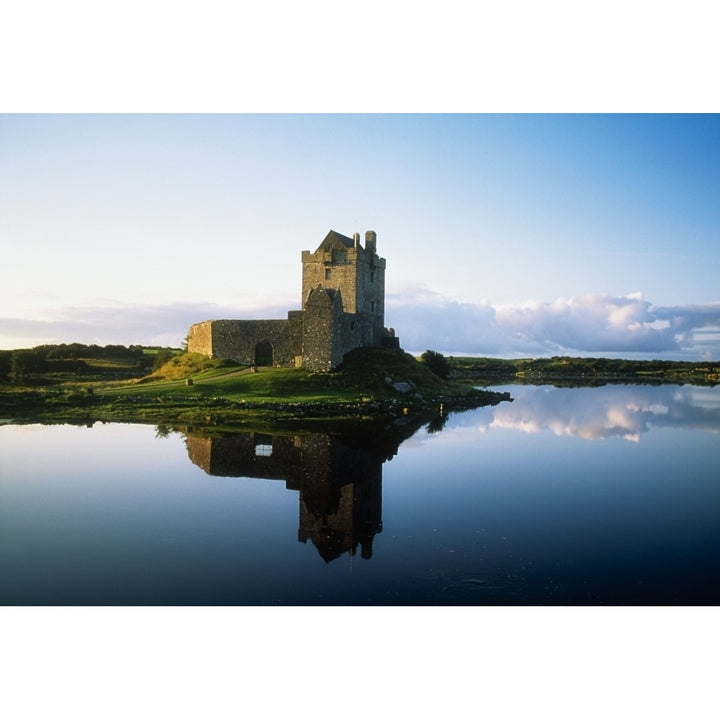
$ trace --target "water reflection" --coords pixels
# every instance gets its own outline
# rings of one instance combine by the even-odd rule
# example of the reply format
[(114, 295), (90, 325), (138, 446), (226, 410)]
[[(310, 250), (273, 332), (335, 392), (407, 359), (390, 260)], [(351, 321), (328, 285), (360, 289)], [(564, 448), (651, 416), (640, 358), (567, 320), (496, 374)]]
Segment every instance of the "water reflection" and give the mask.
[(480, 426), (481, 431), (497, 428), (512, 429), (532, 434), (548, 431), (558, 436), (569, 436), (590, 440), (601, 440), (613, 437), (619, 437), (631, 442), (639, 442), (642, 436), (655, 428), (678, 428), (720, 432), (720, 395), (715, 388), (684, 386), (624, 386), (611, 385), (599, 388), (570, 388), (515, 386), (510, 390), (515, 402), (502, 404), (492, 409), (492, 416)]
[(321, 433), (286, 436), (251, 432), (238, 434), (210, 434), (194, 431), (186, 432), (186, 444), (190, 460), (210, 475), (284, 480), (287, 489), (299, 491), (299, 517), (298, 540), (303, 543), (312, 542), (325, 562), (330, 562), (347, 552), (354, 557), (359, 544), (362, 559), (371, 559), (374, 536), (382, 531), (382, 465), (396, 455), (401, 442), (418, 430), (418, 423), (406, 423), (383, 429), (383, 442), (363, 435), (333, 436)]
[[(452, 446), (461, 427), (478, 427), (483, 433), (509, 430), (529, 434), (550, 433), (554, 435), (594, 441), (616, 438), (635, 443), (654, 429), (671, 428), (720, 432), (720, 395), (715, 389), (677, 386), (609, 386), (598, 388), (560, 388), (549, 386), (514, 386), (511, 391), (514, 401), (472, 412), (443, 417), (439, 422), (427, 424), (418, 434), (422, 424), (409, 422), (375, 430), (374, 434), (345, 434), (309, 433), (288, 435), (253, 432), (229, 434), (184, 430), (188, 458), (210, 476), (283, 480), (287, 489), (298, 492), (298, 542), (313, 544), (327, 564), (346, 553), (365, 559), (373, 557), (373, 540), (383, 529), (382, 506), (383, 465), (397, 454), (400, 445), (414, 435), (411, 445), (423, 444), (436, 434), (442, 434)], [(169, 431), (159, 428), (156, 435), (163, 436)], [(457, 457), (457, 468), (466, 461)], [(474, 452), (468, 451), (463, 457), (470, 458)]]
[(612, 386), (586, 389), (523, 386), (510, 389), (515, 402), (449, 415), (441, 422), (396, 424), (342, 433), (283, 432), (224, 434), (137, 425), (96, 424), (91, 430), (67, 426), (0, 426), (0, 604), (380, 605), (465, 604), (715, 604), (720, 603), (720, 483), (716, 480), (720, 454), (720, 388)]

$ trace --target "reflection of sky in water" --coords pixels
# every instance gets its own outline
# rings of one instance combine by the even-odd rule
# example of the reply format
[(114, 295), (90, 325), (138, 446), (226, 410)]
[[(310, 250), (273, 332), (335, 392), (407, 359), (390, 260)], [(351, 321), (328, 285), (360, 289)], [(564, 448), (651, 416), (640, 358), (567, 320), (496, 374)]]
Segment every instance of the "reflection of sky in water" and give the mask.
[[(151, 426), (98, 424), (91, 429), (65, 426), (0, 426), (0, 602), (151, 604), (279, 604), (639, 603), (720, 601), (717, 573), (720, 562), (720, 487), (715, 474), (720, 461), (718, 389), (624, 386), (583, 389), (520, 386), (511, 388), (515, 402), (450, 415), (442, 432), (420, 431), (401, 444), (395, 457), (381, 464), (380, 505), (382, 528), (374, 538), (371, 559), (341, 555), (327, 564), (312, 545), (298, 540), (303, 518), (301, 491), (259, 476), (215, 476), (194, 464), (182, 434), (157, 439)], [(323, 492), (316, 459), (298, 470), (311, 483), (304, 492)], [(264, 435), (252, 449), (251, 459), (269, 451), (273, 441)], [(268, 459), (277, 459), (282, 444), (277, 444)], [(339, 482), (348, 479), (342, 465)]]
[(514, 386), (509, 389), (514, 399), (513, 403), (503, 403), (484, 412), (477, 427), (480, 432), (502, 429), (516, 430), (530, 434), (545, 432), (591, 440), (602, 440), (616, 436), (635, 443), (654, 428), (681, 428), (720, 432), (720, 389), (685, 386), (612, 386), (572, 389), (547, 386)]
[[(223, 578), (239, 572), (260, 576), (267, 559), (296, 550), (297, 498), (278, 482), (208, 476), (188, 460), (183, 437), (177, 433), (158, 440), (153, 426), (97, 424), (91, 429), (68, 426), (2, 426), (0, 433), (0, 561), (14, 571), (0, 580), (0, 599), (13, 601), (26, 593), (48, 603), (144, 603), (174, 597), (192, 603), (206, 603), (219, 592)], [(263, 552), (245, 552), (244, 548), (254, 548), (261, 538)]]
[(411, 554), (425, 551), (435, 577), (442, 577), (449, 592), (475, 577), (503, 589), (507, 601), (536, 582), (543, 586), (535, 590), (548, 602), (589, 602), (671, 603), (682, 596), (692, 605), (708, 591), (717, 600), (720, 562), (720, 486), (715, 473), (720, 460), (718, 390), (706, 388), (617, 386), (582, 389), (522, 386), (509, 388), (515, 402), (451, 415), (442, 433), (420, 433), (412, 439), (414, 452), (405, 452), (406, 444), (385, 470), (384, 514), (394, 535), (390, 549), (382, 546), (389, 539), (380, 536), (376, 554), (383, 560), (387, 552), (397, 551), (404, 563)]

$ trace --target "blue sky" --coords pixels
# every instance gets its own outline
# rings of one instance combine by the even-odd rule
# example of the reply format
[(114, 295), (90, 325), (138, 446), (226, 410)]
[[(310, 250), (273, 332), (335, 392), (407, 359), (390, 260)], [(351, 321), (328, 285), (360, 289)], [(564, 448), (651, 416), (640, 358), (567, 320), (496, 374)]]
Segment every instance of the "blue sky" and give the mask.
[(0, 348), (25, 347), (47, 342), (150, 343), (179, 345), (191, 323), (214, 317), (281, 317), (300, 306), (300, 251), (315, 249), (330, 228), (346, 234), (376, 230), (379, 253), (388, 260), (386, 324), (395, 328), (405, 349), (506, 356), (573, 354), (720, 360), (720, 115), (435, 114), (301, 115), (296, 114), (160, 115), (7, 114), (0, 116), (0, 233), (3, 257), (0, 296)]

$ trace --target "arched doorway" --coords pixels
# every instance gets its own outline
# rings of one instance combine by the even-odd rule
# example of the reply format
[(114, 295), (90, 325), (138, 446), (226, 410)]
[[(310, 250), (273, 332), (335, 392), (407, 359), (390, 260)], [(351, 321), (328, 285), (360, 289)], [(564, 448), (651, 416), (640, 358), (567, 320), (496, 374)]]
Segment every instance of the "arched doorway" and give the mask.
[(265, 340), (264, 341), (258, 342), (255, 347), (255, 366), (273, 366), (273, 349), (272, 345), (269, 341)]

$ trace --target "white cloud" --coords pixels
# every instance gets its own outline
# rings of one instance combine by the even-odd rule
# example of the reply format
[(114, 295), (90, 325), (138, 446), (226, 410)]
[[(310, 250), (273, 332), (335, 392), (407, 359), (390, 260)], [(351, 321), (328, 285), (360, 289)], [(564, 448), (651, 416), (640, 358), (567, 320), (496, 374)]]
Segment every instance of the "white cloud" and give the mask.
[[(494, 305), (487, 301), (472, 303), (450, 300), (421, 288), (415, 288), (400, 295), (388, 295), (386, 303), (386, 325), (394, 327), (403, 347), (411, 352), (421, 352), (428, 348), (448, 354), (472, 354), (509, 357), (516, 356), (585, 355), (720, 360), (720, 302), (699, 306), (654, 307), (639, 293), (619, 297), (599, 294), (557, 299), (551, 302), (530, 301), (514, 304)], [(34, 319), (0, 316), (0, 348), (28, 347), (37, 344), (66, 342), (179, 345), (191, 324), (212, 318), (285, 318), (293, 304), (253, 305), (246, 299), (237, 306), (190, 302), (160, 305), (130, 305), (114, 302), (99, 302), (92, 306), (56, 307), (50, 312), (37, 312)]]
[(655, 308), (639, 292), (621, 297), (599, 294), (557, 299), (551, 302), (531, 301), (509, 305), (471, 304), (444, 300), (423, 295), (417, 297), (387, 298), (386, 317), (395, 327), (404, 347), (417, 352), (429, 348), (442, 352), (514, 356), (519, 355), (539, 356), (561, 354), (612, 354), (623, 356), (684, 357), (690, 359), (720, 359), (720, 303), (697, 306)]

